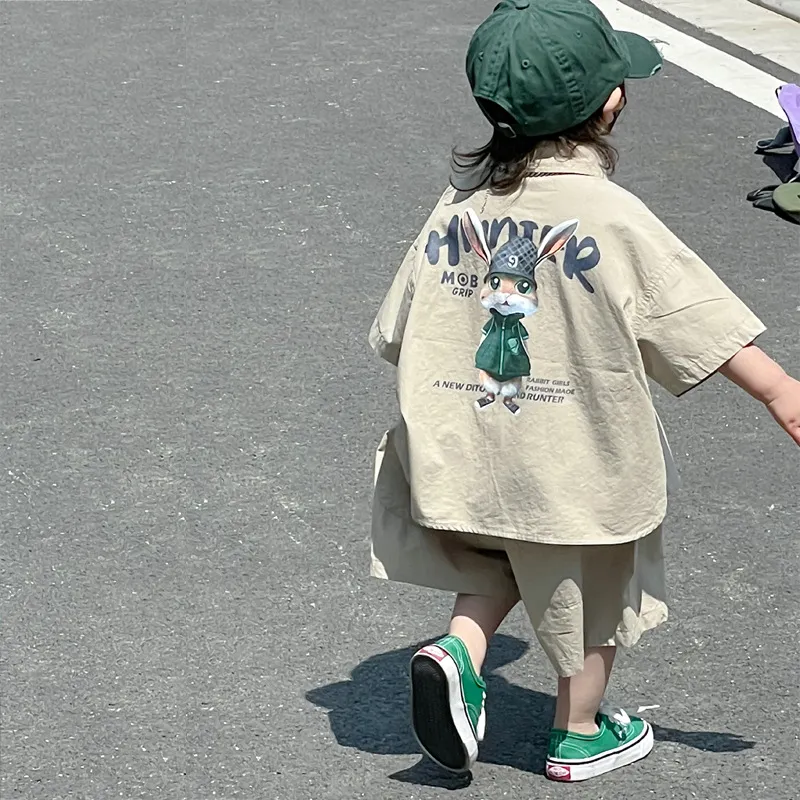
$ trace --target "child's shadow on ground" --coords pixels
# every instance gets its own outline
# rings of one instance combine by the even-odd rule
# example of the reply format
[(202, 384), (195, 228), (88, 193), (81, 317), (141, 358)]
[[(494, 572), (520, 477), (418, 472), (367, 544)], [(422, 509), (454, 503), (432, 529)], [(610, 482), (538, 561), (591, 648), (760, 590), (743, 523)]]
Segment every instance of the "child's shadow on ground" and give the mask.
[[(306, 696), (315, 705), (328, 709), (331, 728), (340, 745), (379, 755), (416, 754), (420, 752), (411, 732), (408, 699), (408, 663), (417, 646), (372, 656), (352, 671), (352, 679), (312, 690)], [(487, 686), (487, 732), (478, 760), (531, 772), (542, 773), (554, 703), (552, 696), (511, 684), (493, 671), (522, 657), (528, 649), (528, 644), (514, 637), (500, 634), (494, 638), (484, 670)], [(755, 743), (730, 733), (680, 731), (653, 725), (656, 740), (674, 742), (709, 752), (736, 752), (752, 748)], [(425, 760), (390, 777), (403, 782), (457, 788), (469, 783), (469, 778), (453, 777)]]

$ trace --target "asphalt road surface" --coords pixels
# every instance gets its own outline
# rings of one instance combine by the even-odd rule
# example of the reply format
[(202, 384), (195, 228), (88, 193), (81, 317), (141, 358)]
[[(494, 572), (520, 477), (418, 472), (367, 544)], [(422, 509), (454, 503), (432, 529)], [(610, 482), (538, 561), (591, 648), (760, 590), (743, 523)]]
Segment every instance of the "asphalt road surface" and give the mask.
[[(396, 414), (391, 372), (366, 347), (367, 328), (397, 265), (445, 183), (449, 146), (480, 141), (488, 130), (471, 103), (462, 70), (466, 42), (491, 3), (255, 2), (2, 2), (2, 171), (5, 219), (0, 278), (2, 481), (2, 797), (6, 800), (149, 798), (160, 800), (413, 800), (424, 798), (669, 798), (797, 800), (800, 539), (798, 535), (799, 452), (756, 403), (718, 378), (679, 401), (657, 395), (685, 483), (670, 512), (668, 548), (672, 620), (619, 659), (609, 697), (633, 710), (646, 704), (658, 738), (653, 756), (639, 765), (572, 789), (548, 783), (541, 774), (555, 683), (519, 609), (501, 630), (490, 656), (488, 735), (471, 783), (456, 781), (419, 759), (408, 724), (406, 664), (417, 643), (444, 630), (451, 598), (427, 590), (380, 583), (367, 578), (371, 467), (374, 447)], [(658, 80), (634, 86), (617, 138), (623, 156), (618, 176), (721, 273), (770, 326), (761, 343), (787, 367), (800, 375), (799, 230), (747, 204), (744, 195), (773, 177), (751, 146), (777, 129), (778, 120), (668, 64)]]

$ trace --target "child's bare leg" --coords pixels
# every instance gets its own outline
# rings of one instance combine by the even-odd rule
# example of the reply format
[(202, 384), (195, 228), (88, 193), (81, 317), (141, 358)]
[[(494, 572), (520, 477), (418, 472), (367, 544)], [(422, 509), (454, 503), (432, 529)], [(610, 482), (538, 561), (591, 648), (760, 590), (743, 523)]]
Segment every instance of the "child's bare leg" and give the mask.
[(485, 707), (486, 685), (480, 675), (489, 640), (519, 598), (514, 595), (502, 598), (460, 594), (456, 600), (448, 636), (429, 646), (424, 647), (413, 656), (411, 661), (412, 717), (415, 734), (424, 752), (435, 761), (446, 768), (458, 772), (465, 772), (474, 764), (485, 729)]
[(596, 717), (605, 693), (613, 665), (616, 652), (616, 647), (593, 647), (585, 649), (584, 670), (571, 678), (559, 678), (554, 728), (582, 734), (594, 734), (597, 730)]
[(499, 626), (518, 601), (518, 596), (502, 598), (475, 595), (459, 594), (456, 600), (448, 634), (459, 637), (466, 646), (476, 672), (480, 674), (486, 654), (489, 641)]
[(550, 738), (546, 763), (546, 774), (551, 780), (569, 782), (583, 781), (628, 765), (646, 757), (653, 748), (653, 728), (642, 719), (630, 716), (621, 709), (600, 708), (614, 661), (616, 647), (586, 647), (583, 671), (570, 678), (560, 678), (554, 725)]

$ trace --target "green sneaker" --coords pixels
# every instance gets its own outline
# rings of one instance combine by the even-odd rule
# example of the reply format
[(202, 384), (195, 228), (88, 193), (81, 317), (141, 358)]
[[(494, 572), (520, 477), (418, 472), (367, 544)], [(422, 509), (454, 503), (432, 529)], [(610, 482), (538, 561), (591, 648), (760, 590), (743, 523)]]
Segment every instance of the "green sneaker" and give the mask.
[(630, 717), (622, 710), (614, 711), (603, 706), (597, 718), (599, 731), (592, 735), (582, 735), (554, 729), (550, 735), (548, 755), (546, 762), (546, 776), (553, 781), (571, 782), (582, 781), (633, 763), (647, 756), (653, 748), (653, 732), (649, 723), (636, 717)]
[(434, 644), (423, 647), (411, 659), (412, 719), (415, 736), (426, 755), (445, 768), (455, 772), (467, 772), (477, 759), (478, 745), (483, 739), (485, 727), (485, 683), (475, 671), (464, 642), (455, 636), (447, 636)]

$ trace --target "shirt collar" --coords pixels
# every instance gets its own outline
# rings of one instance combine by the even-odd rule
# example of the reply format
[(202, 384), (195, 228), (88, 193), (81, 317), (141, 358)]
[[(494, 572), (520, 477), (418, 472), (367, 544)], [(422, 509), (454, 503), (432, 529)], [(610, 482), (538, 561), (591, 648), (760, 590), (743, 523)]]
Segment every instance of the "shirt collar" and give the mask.
[[(565, 158), (558, 155), (555, 146), (550, 146), (543, 154), (542, 158), (534, 165), (535, 171), (532, 176), (570, 174), (588, 175), (594, 177), (608, 177), (595, 150), (586, 146), (578, 146), (571, 157)], [(485, 188), (490, 173), (488, 168), (485, 164), (472, 171), (464, 172), (453, 169), (451, 171), (450, 183), (457, 192), (465, 192), (470, 193)]]
[(595, 150), (586, 146), (578, 146), (571, 157), (565, 158), (558, 155), (554, 146), (549, 152), (545, 152), (540, 160), (535, 163), (533, 177), (550, 174), (577, 174), (595, 177), (607, 177), (606, 173)]

